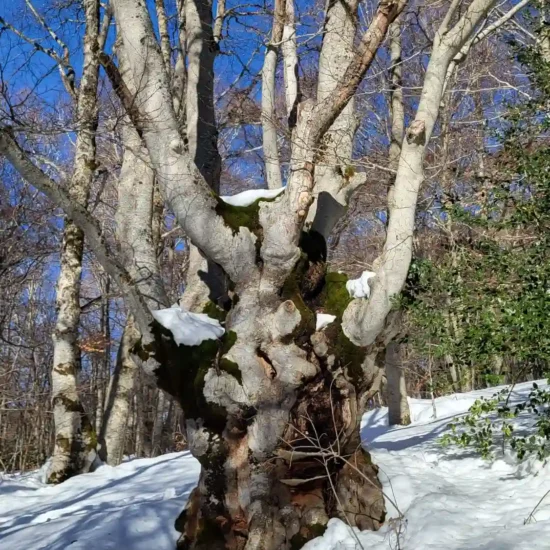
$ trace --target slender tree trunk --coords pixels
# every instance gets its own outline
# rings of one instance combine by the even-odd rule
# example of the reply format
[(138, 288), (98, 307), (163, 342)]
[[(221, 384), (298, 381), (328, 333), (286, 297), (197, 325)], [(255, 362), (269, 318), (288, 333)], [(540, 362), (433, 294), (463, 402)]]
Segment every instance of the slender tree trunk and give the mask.
[[(81, 404), (77, 389), (77, 376), (80, 369), (80, 350), (78, 344), (78, 331), (80, 316), (80, 282), (84, 241), (83, 231), (67, 218), (65, 224), (61, 257), (61, 266), (57, 287), (57, 321), (53, 336), (54, 354), (52, 373), (52, 396), (55, 430), (55, 446), (48, 481), (53, 483), (62, 481), (73, 475), (89, 471), (96, 457), (96, 438), (95, 431)], [(96, 160), (95, 136), (97, 125), (97, 105), (96, 100), (98, 77), (97, 43), (99, 28), (99, 4), (97, 0), (85, 0), (86, 28), (84, 42), (84, 65), (77, 105), (77, 119), (79, 123), (75, 154), (74, 171), (69, 190), (72, 199), (81, 206), (86, 206)]]
[(132, 356), (131, 351), (139, 335), (135, 330), (132, 318), (129, 317), (126, 324), (120, 344), (115, 369), (111, 378), (105, 408), (105, 418), (100, 435), (100, 440), (102, 444), (100, 457), (110, 465), (116, 465), (120, 463), (123, 457), (127, 438), (127, 429), (129, 422), (129, 417), (138, 368)]
[[(148, 160), (148, 151), (143, 147), (140, 137), (129, 121), (124, 120), (122, 130), (122, 138), (124, 149), (122, 166), (117, 189), (119, 198), (116, 216), (117, 226), (117, 236), (125, 262), (131, 275), (146, 298), (147, 303), (151, 309), (158, 309), (168, 305), (168, 301), (159, 268), (157, 250), (161, 228), (161, 219), (154, 181), (154, 173)], [(140, 337), (131, 314), (127, 319), (120, 346), (114, 373), (111, 378), (100, 440), (102, 444), (101, 457), (111, 465), (116, 465), (122, 460), (127, 434), (128, 417), (134, 392), (138, 368), (131, 351)], [(119, 51), (121, 71), (131, 91), (135, 90), (133, 79), (128, 72), (123, 53)]]
[(170, 81), (171, 81), (172, 71), (170, 38), (168, 28), (168, 19), (165, 8), (164, 0), (155, 0), (155, 4), (160, 40), (161, 49), (164, 65)]
[[(315, 201), (308, 211), (307, 223), (312, 231), (322, 235), (325, 241), (329, 238), (333, 228), (346, 211), (348, 199), (355, 186), (353, 182), (362, 175), (356, 175), (352, 161), (353, 144), (358, 122), (354, 112), (355, 102), (352, 98), (325, 135), (323, 139), (322, 152), (315, 170)], [(318, 101), (326, 101), (338, 85), (340, 80), (344, 75), (352, 57), (356, 28), (357, 2), (334, 2), (328, 4), (321, 52), (319, 62), (319, 72), (317, 93)]]
[(165, 393), (161, 390), (158, 390), (158, 396), (156, 406), (152, 435), (152, 456), (157, 456), (162, 454), (162, 439), (165, 423), (166, 409), (167, 401)]
[(411, 417), (407, 397), (406, 384), (403, 367), (402, 368), (401, 344), (393, 340), (386, 348), (386, 356), (385, 360), (387, 383), (387, 397), (389, 413), (389, 425), (408, 425), (411, 421)]
[(214, 61), (219, 48), (218, 43), (214, 40), (213, 29), (212, 4), (210, 0), (185, 0), (185, 18), (188, 62), (187, 71), (186, 115), (189, 152), (198, 168), (209, 185), (214, 189), (218, 190), (221, 165), (221, 161), (218, 150), (218, 134), (215, 116), (214, 101)]
[[(218, 135), (214, 104), (214, 61), (219, 48), (219, 42), (224, 13), (224, 3), (218, 3), (217, 25), (216, 34), (213, 29), (212, 4), (210, 0), (185, 0), (185, 33), (188, 62), (187, 72), (186, 117), (186, 134), (189, 145), (189, 153), (194, 158), (195, 164), (207, 183), (215, 192), (219, 192), (221, 161), (218, 149)], [(191, 311), (202, 312), (209, 302), (222, 305), (227, 295), (225, 275), (217, 264), (207, 260), (197, 247), (189, 242), (189, 265), (187, 274), (185, 291), (181, 300), (181, 305)]]
[(395, 181), (388, 200), (389, 221), (383, 251), (374, 263), (375, 278), (370, 298), (366, 301), (355, 301), (348, 307), (344, 316), (345, 332), (354, 343), (367, 346), (373, 344), (383, 330), (392, 307), (392, 298), (400, 293), (406, 280), (411, 260), (416, 208), (420, 187), (424, 179), (424, 156), (438, 117), (440, 103), (443, 97), (447, 73), (453, 59), (476, 32), (481, 23), (496, 0), (473, 0), (452, 25), (460, 2), (452, 3), (436, 34), (429, 63), (426, 72), (423, 88), (415, 117), (407, 129), (400, 156)]
[(391, 87), (391, 129), (389, 157), (389, 165), (391, 169), (397, 170), (402, 149), (402, 145), (405, 132), (405, 117), (403, 101), (402, 78), (402, 66), (401, 19), (399, 18), (390, 25), (389, 33), (390, 43), (390, 61), (391, 67), (390, 71)]
[(277, 124), (275, 107), (276, 99), (276, 73), (278, 53), (283, 35), (283, 30), (285, 7), (285, 0), (275, 0), (271, 39), (266, 48), (262, 73), (261, 116), (263, 135), (262, 143), (267, 185), (269, 189), (277, 189), (282, 187), (282, 180), (277, 138)]
[(78, 332), (80, 313), (79, 295), (83, 245), (83, 233), (68, 219), (65, 223), (61, 268), (57, 286), (57, 305), (58, 309), (56, 327), (53, 337), (54, 347), (54, 357), (52, 373), (52, 397), (56, 437), (49, 482), (63, 481), (72, 475), (88, 471), (95, 457), (95, 432), (81, 404), (77, 389), (77, 378), (80, 367), (80, 350), (78, 344)]
[[(405, 130), (405, 121), (402, 85), (402, 65), (401, 23), (399, 18), (391, 24), (389, 32), (390, 41), (391, 85), (391, 135), (389, 155), (389, 165), (391, 169), (397, 170), (401, 153)], [(406, 384), (403, 370), (401, 364), (402, 345), (394, 338), (386, 347), (385, 356), (385, 370), (387, 385), (387, 399), (389, 411), (389, 423), (408, 425), (411, 421), (407, 397)], [(401, 324), (401, 315), (396, 318), (395, 323)], [(391, 192), (388, 197), (389, 202), (391, 199)]]
[(289, 126), (292, 126), (297, 110), (297, 103), (300, 97), (299, 91), (298, 62), (296, 31), (294, 0), (285, 0), (284, 13), (284, 23), (282, 39), (282, 47), (284, 70), (285, 97)]

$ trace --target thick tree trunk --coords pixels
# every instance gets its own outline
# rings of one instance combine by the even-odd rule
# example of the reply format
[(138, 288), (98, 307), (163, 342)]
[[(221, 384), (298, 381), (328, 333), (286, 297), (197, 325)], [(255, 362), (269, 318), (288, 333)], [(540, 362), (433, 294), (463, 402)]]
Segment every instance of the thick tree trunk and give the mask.
[[(332, 516), (361, 528), (379, 528), (384, 516), (384, 504), (376, 469), (359, 442), (360, 399), (368, 389), (361, 367), (365, 351), (352, 345), (341, 331), (341, 303), (338, 307), (327, 297), (334, 292), (346, 302), (345, 277), (335, 275), (336, 281), (317, 288), (316, 293), (305, 292), (310, 263), (303, 260), (283, 284), (273, 283), (266, 277), (235, 288), (237, 298), (226, 318), (226, 333), (221, 342), (208, 340), (195, 347), (176, 346), (163, 328), (156, 324), (159, 368), (157, 374), (160, 387), (175, 396), (184, 410), (189, 448), (202, 465), (201, 478), (176, 526), (182, 533), (178, 547), (182, 549), (222, 548), (256, 550), (281, 550), (300, 547), (306, 541), (320, 534)], [(315, 332), (314, 314), (318, 307), (340, 314), (334, 324), (321, 332)]]
[[(203, 465), (201, 480), (179, 522), (181, 548), (235, 548), (279, 550), (296, 546), (319, 533), (330, 517), (341, 517), (352, 525), (377, 527), (383, 519), (383, 502), (375, 468), (358, 444), (359, 403), (367, 388), (361, 366), (366, 350), (354, 347), (341, 330), (341, 313), (349, 301), (344, 281), (336, 275), (337, 293), (344, 303), (339, 306), (320, 304), (329, 314), (332, 308), (339, 319), (322, 333), (315, 333), (315, 313), (324, 281), (323, 253), (304, 260), (298, 244), (311, 199), (315, 154), (323, 136), (349, 102), (383, 39), (388, 27), (405, 4), (394, 0), (381, 2), (368, 31), (364, 34), (339, 84), (314, 106), (311, 102), (300, 105), (293, 129), (291, 175), (282, 199), (258, 205), (257, 222), (232, 226), (224, 207), (208, 188), (205, 168), (195, 156), (199, 170), (194, 169), (191, 135), (189, 155), (180, 137), (160, 59), (160, 52), (151, 31), (150, 19), (143, 5), (127, 0), (117, 0), (114, 4), (117, 20), (129, 28), (122, 36), (135, 79), (146, 73), (138, 93), (143, 133), (164, 196), (190, 239), (213, 261), (222, 266), (233, 283), (233, 299), (226, 320), (226, 334), (221, 343), (209, 340), (195, 347), (176, 346), (167, 331), (153, 322), (154, 345), (145, 343), (137, 352), (147, 359), (154, 353), (158, 385), (176, 398), (185, 411), (189, 448)], [(189, 89), (193, 90), (191, 68), (190, 16), (188, 12)], [(194, 127), (188, 102), (188, 132)], [(210, 26), (210, 14), (205, 14), (203, 30)]]
[[(50, 483), (60, 482), (73, 475), (89, 471), (96, 457), (96, 437), (94, 428), (84, 410), (77, 391), (77, 374), (80, 369), (80, 350), (78, 344), (78, 330), (80, 318), (80, 283), (84, 242), (84, 232), (70, 219), (65, 220), (60, 270), (57, 287), (57, 320), (53, 336), (54, 354), (52, 373), (52, 397), (55, 431), (55, 445), (48, 477)], [(84, 39), (84, 64), (77, 105), (77, 119), (80, 127), (76, 142), (74, 168), (69, 190), (72, 200), (82, 207), (86, 207), (90, 187), (95, 167), (96, 157), (95, 135), (97, 126), (97, 105), (96, 100), (98, 77), (97, 45), (99, 29), (99, 1), (87, 0), (84, 4), (86, 19), (86, 29)]]

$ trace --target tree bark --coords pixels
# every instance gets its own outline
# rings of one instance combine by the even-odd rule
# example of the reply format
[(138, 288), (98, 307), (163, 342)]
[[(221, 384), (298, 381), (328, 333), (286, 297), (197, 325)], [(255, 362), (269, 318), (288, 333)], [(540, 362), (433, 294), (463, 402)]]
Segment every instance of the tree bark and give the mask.
[(218, 190), (221, 165), (221, 160), (218, 149), (218, 132), (216, 123), (214, 103), (214, 61), (219, 48), (218, 43), (214, 39), (213, 29), (212, 4), (210, 0), (185, 0), (186, 30), (188, 64), (187, 69), (186, 115), (188, 147), (195, 164), (211, 188)]
[(165, 423), (166, 408), (167, 402), (166, 395), (162, 390), (158, 390), (158, 396), (155, 411), (151, 445), (152, 451), (152, 456), (157, 456), (163, 453), (162, 444), (162, 439)]
[(276, 93), (276, 85), (275, 81), (278, 53), (283, 36), (283, 32), (285, 5), (285, 0), (275, 0), (271, 38), (270, 42), (266, 46), (266, 50), (262, 72), (261, 116), (263, 135), (262, 143), (267, 185), (269, 189), (277, 189), (282, 187), (282, 180), (277, 138), (277, 126), (275, 105)]
[[(50, 483), (60, 482), (76, 474), (89, 471), (96, 457), (96, 436), (94, 428), (85, 412), (79, 397), (77, 387), (77, 376), (80, 369), (80, 350), (78, 344), (78, 330), (80, 318), (80, 283), (84, 242), (84, 232), (71, 220), (67, 218), (65, 224), (61, 257), (61, 266), (57, 286), (57, 320), (53, 336), (54, 354), (52, 373), (52, 397), (55, 431), (55, 445), (48, 477)], [(97, 92), (99, 63), (97, 57), (99, 25), (99, 4), (97, 0), (87, 0), (84, 5), (86, 20), (83, 71), (76, 108), (79, 127), (76, 144), (74, 167), (69, 189), (70, 198), (85, 209), (95, 168), (96, 154), (95, 136), (98, 120), (96, 96)]]
[[(358, 124), (354, 111), (356, 102), (352, 97), (325, 135), (321, 147), (321, 154), (316, 167), (315, 175), (314, 201), (309, 210), (306, 224), (310, 226), (310, 230), (320, 234), (327, 241), (338, 220), (344, 215), (351, 194), (356, 187), (364, 181), (364, 175), (355, 174), (352, 164), (353, 143)], [(357, 1), (329, 2), (325, 20), (322, 48), (319, 61), (319, 74), (317, 88), (317, 97), (319, 102), (327, 101), (339, 84), (352, 60), (357, 18)]]
[(404, 373), (402, 366), (401, 349), (401, 344), (394, 340), (386, 346), (386, 354), (385, 363), (387, 382), (387, 396), (389, 425), (407, 425), (411, 423), (411, 417), (407, 397), (406, 383)]
[[(160, 223), (158, 219), (154, 172), (150, 165), (148, 151), (143, 145), (137, 132), (126, 117), (122, 124), (122, 144), (124, 148), (122, 166), (117, 184), (118, 202), (116, 215), (117, 229), (117, 239), (123, 261), (149, 308), (154, 310), (168, 306), (168, 299), (160, 271), (157, 252), (160, 228)], [(131, 313), (127, 319), (120, 345), (114, 372), (111, 378), (104, 419), (100, 440), (102, 444), (101, 458), (111, 465), (119, 464), (122, 459), (126, 440), (126, 432), (138, 367), (131, 352), (141, 337)], [(131, 75), (123, 51), (119, 50), (119, 67), (131, 93), (135, 93), (136, 85)]]
[(297, 49), (296, 28), (295, 17), (294, 0), (285, 0), (284, 4), (284, 22), (282, 40), (282, 47), (284, 71), (285, 99), (289, 126), (292, 128), (296, 114), (297, 104), (299, 100), (298, 54)]
[(106, 403), (103, 426), (100, 435), (101, 446), (100, 453), (101, 459), (113, 466), (120, 464), (123, 458), (127, 437), (127, 430), (138, 368), (131, 352), (139, 336), (134, 326), (133, 319), (129, 317), (126, 324), (120, 344), (115, 368), (110, 380)]
[(392, 308), (392, 300), (401, 292), (407, 276), (412, 256), (412, 246), (416, 207), (420, 187), (424, 179), (423, 165), (425, 152), (438, 117), (440, 104), (444, 91), (447, 72), (453, 59), (472, 36), (496, 0), (474, 0), (451, 28), (450, 23), (458, 6), (458, 2), (453, 2), (436, 34), (416, 115), (406, 132), (402, 147), (395, 182), (388, 199), (389, 220), (386, 238), (382, 253), (373, 266), (377, 276), (373, 279), (371, 297), (367, 300), (353, 300), (343, 317), (346, 335), (356, 344), (366, 346), (373, 344), (384, 329), (388, 315)]

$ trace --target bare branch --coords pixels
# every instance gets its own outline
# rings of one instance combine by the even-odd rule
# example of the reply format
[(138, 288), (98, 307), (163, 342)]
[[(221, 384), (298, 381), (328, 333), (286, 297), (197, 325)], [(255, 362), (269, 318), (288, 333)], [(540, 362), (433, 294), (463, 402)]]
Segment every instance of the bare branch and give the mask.
[(261, 100), (262, 106), (261, 115), (263, 134), (263, 151), (268, 188), (275, 189), (282, 187), (282, 182), (277, 139), (277, 131), (275, 107), (275, 80), (278, 52), (283, 34), (283, 24), (285, 0), (275, 0), (275, 7), (273, 18), (271, 41), (267, 44), (262, 73), (262, 93)]
[(294, 0), (285, 0), (285, 4), (284, 23), (282, 41), (282, 49), (284, 69), (285, 93), (287, 113), (289, 120), (289, 125), (292, 127), (295, 122), (297, 103), (299, 95), (298, 62)]
[(80, 205), (72, 199), (69, 193), (52, 180), (39, 168), (32, 161), (29, 156), (17, 143), (7, 129), (1, 129), (0, 134), (0, 153), (5, 156), (24, 179), (43, 193), (62, 209), (84, 232), (89, 246), (105, 269), (117, 284), (122, 294), (127, 301), (137, 319), (142, 334), (146, 336), (149, 332), (149, 323), (153, 320), (149, 311), (130, 276), (109, 247), (96, 221), (84, 206)]

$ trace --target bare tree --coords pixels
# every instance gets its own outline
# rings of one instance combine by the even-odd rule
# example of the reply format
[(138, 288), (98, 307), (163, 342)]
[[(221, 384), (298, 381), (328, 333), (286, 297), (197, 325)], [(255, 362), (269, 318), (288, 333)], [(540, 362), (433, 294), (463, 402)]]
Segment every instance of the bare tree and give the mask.
[[(54, 354), (52, 372), (52, 395), (55, 429), (55, 446), (49, 476), (50, 482), (59, 482), (72, 475), (89, 471), (96, 457), (95, 430), (82, 405), (77, 390), (77, 376), (80, 369), (80, 351), (78, 343), (78, 335), (80, 311), (80, 282), (84, 241), (83, 231), (71, 220), (67, 219), (65, 223), (60, 271), (57, 288), (57, 321), (53, 336), (54, 344)], [(75, 150), (75, 157), (69, 192), (71, 199), (82, 207), (86, 208), (96, 160), (95, 134), (98, 122), (97, 93), (99, 70), (98, 50), (100, 37), (99, 2), (94, 0), (84, 2), (86, 25), (83, 41), (84, 45), (83, 71), (76, 102), (76, 123), (79, 128)]]

